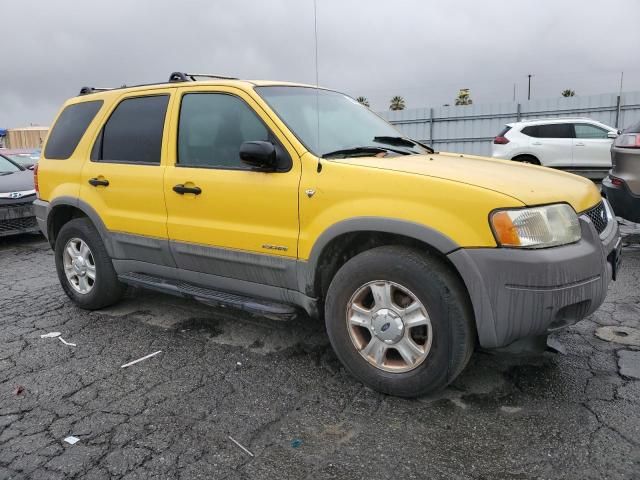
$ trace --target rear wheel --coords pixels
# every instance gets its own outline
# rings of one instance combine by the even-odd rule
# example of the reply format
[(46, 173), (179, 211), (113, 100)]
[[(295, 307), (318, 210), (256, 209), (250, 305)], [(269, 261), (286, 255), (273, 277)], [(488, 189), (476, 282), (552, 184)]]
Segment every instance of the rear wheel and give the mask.
[(118, 280), (110, 258), (99, 234), (88, 218), (78, 218), (70, 221), (62, 227), (56, 239), (55, 246), (55, 257), (56, 267), (60, 283), (67, 296), (82, 308), (91, 310), (103, 308), (117, 302), (123, 295), (125, 288)]
[(411, 397), (437, 391), (452, 381), (465, 367), (473, 350), (475, 338), (470, 307), (465, 288), (459, 279), (441, 259), (403, 247), (379, 247), (363, 253), (349, 260), (338, 272), (330, 285), (325, 304), (325, 319), (329, 338), (337, 355), (345, 366), (355, 377), (375, 389), (388, 394)]

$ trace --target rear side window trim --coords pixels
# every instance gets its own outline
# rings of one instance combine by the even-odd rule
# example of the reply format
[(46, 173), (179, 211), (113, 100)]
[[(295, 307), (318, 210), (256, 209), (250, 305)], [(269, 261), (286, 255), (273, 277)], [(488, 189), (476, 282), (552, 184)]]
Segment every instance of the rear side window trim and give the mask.
[[(156, 166), (162, 165), (162, 153), (164, 141), (164, 133), (167, 123), (167, 116), (170, 112), (171, 100), (171, 92), (163, 92), (161, 93), (125, 96), (119, 99), (106, 118), (101, 122), (101, 126), (91, 148), (90, 157), (90, 161), (96, 163), (131, 165)], [(113, 160), (98, 158), (96, 149), (99, 148), (99, 157), (102, 157), (102, 145), (105, 127), (116, 111), (121, 104), (128, 100), (144, 98), (149, 98), (151, 97), (167, 97), (167, 103), (164, 116), (160, 142), (160, 156), (157, 162)]]
[[(48, 138), (46, 144), (43, 154), (43, 158), (50, 160), (69, 160), (86, 134), (87, 130), (102, 108), (104, 104), (104, 100), (93, 100), (91, 101), (79, 102), (68, 105), (63, 109), (52, 128)], [(71, 140), (67, 140), (66, 150), (57, 144), (65, 139), (58, 139), (58, 134), (64, 134), (69, 132), (59, 133), (59, 128), (64, 128), (59, 121), (63, 120), (66, 113), (78, 108), (86, 107), (89, 106), (94, 107), (93, 115), (84, 119), (83, 125)], [(58, 149), (52, 152), (51, 148)]]

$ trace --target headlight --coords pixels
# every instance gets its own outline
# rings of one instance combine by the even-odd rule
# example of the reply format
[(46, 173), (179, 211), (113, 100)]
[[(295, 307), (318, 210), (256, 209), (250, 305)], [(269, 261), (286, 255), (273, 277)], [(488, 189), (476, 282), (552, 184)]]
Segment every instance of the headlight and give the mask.
[(490, 217), (490, 221), (497, 243), (504, 247), (527, 248), (542, 248), (567, 244), (578, 241), (581, 237), (581, 229), (578, 217), (572, 207), (567, 204), (555, 204), (546, 206), (519, 209), (499, 210), (492, 213)]

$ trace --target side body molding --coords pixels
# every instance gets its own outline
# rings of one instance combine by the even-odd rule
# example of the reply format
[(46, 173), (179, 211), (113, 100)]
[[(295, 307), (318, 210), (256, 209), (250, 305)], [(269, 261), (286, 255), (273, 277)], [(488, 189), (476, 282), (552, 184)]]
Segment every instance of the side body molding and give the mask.
[(383, 217), (355, 217), (337, 223), (326, 229), (318, 238), (314, 244), (308, 260), (298, 262), (298, 286), (300, 291), (310, 296), (315, 296), (316, 288), (315, 281), (317, 269), (324, 250), (333, 240), (344, 234), (367, 231), (402, 235), (428, 244), (445, 255), (460, 248), (451, 238), (427, 226), (413, 222)]

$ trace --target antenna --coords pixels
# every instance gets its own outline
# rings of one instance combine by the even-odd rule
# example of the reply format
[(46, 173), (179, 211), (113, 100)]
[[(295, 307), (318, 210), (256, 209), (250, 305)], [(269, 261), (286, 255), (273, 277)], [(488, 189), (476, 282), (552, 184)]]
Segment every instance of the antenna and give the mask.
[[(319, 79), (318, 56), (318, 46), (317, 13), (317, 0), (313, 0), (314, 14), (314, 30), (315, 52), (315, 65), (316, 87), (316, 103), (317, 125), (317, 147), (319, 151), (320, 145), (320, 123), (319, 100)], [(322, 169), (322, 165), (319, 157), (317, 169), (318, 174)]]

